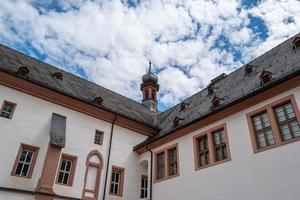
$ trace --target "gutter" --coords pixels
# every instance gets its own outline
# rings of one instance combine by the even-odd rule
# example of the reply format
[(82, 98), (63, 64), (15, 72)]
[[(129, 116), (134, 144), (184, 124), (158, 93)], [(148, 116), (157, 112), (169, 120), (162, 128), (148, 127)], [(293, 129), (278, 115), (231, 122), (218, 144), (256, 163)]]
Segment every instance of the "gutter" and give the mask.
[(146, 149), (150, 152), (151, 156), (150, 167), (150, 183), (149, 187), (150, 185), (149, 190), (149, 200), (152, 200), (152, 195), (153, 191), (152, 193), (153, 189), (152, 191), (153, 181), (153, 151), (147, 147), (149, 146), (147, 145), (146, 144)]
[(108, 154), (106, 168), (105, 178), (104, 185), (103, 196), (102, 200), (105, 200), (106, 192), (107, 184), (108, 174), (110, 162), (111, 149), (112, 145), (113, 136), (114, 126), (116, 121), (118, 117), (116, 114), (112, 123), (111, 130), (111, 132), (110, 137)]

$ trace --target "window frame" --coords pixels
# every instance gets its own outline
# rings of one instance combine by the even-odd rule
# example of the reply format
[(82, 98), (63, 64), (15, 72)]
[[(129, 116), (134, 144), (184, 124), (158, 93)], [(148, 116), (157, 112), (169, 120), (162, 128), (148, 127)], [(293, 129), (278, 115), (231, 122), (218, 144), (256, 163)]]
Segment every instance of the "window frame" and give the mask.
[[(282, 138), (278, 121), (277, 120), (275, 112), (275, 108), (280, 107), (280, 106), (290, 102), (295, 113), (296, 119), (299, 125), (300, 125), (300, 114), (297, 102), (293, 94), (287, 96), (277, 100), (271, 103), (261, 107), (251, 112), (246, 115), (248, 124), (251, 141), (254, 154), (260, 152), (280, 146), (286, 144), (300, 140), (300, 137), (296, 137), (285, 141)], [(268, 115), (270, 122), (275, 142), (275, 144), (263, 148), (259, 148), (257, 144), (257, 140), (255, 136), (255, 129), (254, 125), (252, 121), (252, 117), (264, 111), (266, 111)]]
[[(35, 146), (30, 145), (23, 143), (21, 143), (19, 147), (19, 149), (16, 156), (14, 164), (12, 169), (11, 176), (14, 176), (22, 178), (26, 178), (31, 179), (34, 169), (37, 159), (39, 151), (40, 148)], [(28, 171), (26, 176), (17, 175), (16, 172), (15, 174), (20, 158), (20, 157), (22, 153), (23, 149), (27, 149), (28, 150), (33, 151), (33, 154)]]
[(17, 104), (6, 100), (4, 100), (1, 107), (0, 114), (1, 114), (6, 104), (8, 104), (12, 106), (13, 106), (12, 112), (10, 113), (10, 117), (9, 118), (5, 117), (4, 117), (0, 115), (1, 118), (8, 119), (12, 119), (16, 108)]
[[(140, 194), (140, 199), (147, 199), (148, 197), (148, 191), (149, 193), (148, 187), (149, 183), (148, 185), (148, 176), (143, 174), (141, 176)], [(142, 184), (143, 182), (145, 186), (145, 182), (146, 184), (146, 188), (144, 185), (144, 188)], [(144, 194), (144, 198), (143, 196)]]
[[(203, 169), (212, 166), (226, 162), (231, 160), (230, 147), (227, 129), (226, 123), (219, 125), (212, 128), (199, 134), (193, 136), (193, 141), (194, 159), (195, 171)], [(216, 160), (216, 150), (214, 142), (213, 134), (220, 131), (222, 130), (224, 131), (225, 141), (226, 146), (227, 158), (219, 161)], [(208, 156), (209, 156), (208, 160), (208, 164), (204, 165), (205, 166), (200, 166), (199, 152), (198, 145), (198, 139), (205, 136), (207, 136), (208, 146)]]
[[(155, 152), (154, 161), (154, 183), (162, 181), (179, 176), (180, 175), (179, 160), (179, 147), (178, 143), (171, 145), (164, 148)], [(170, 167), (169, 154), (169, 150), (176, 148), (176, 155), (177, 169), (177, 173), (172, 175), (169, 175)], [(158, 176), (158, 155), (159, 155), (163, 153), (164, 155), (164, 176), (160, 178)]]
[[(102, 146), (103, 145), (104, 133), (104, 132), (99, 130), (95, 130), (94, 139), (94, 144)], [(99, 134), (100, 134), (100, 142), (98, 143), (96, 143), (96, 135)]]
[[(125, 170), (126, 169), (121, 167), (115, 166), (113, 164), (111, 171), (110, 185), (109, 190), (109, 195), (121, 197), (123, 196), (124, 186)], [(112, 174), (115, 172), (120, 174), (119, 181), (119, 187), (118, 194), (111, 193), (112, 181)]]
[[(77, 156), (69, 155), (71, 154), (62, 153), (60, 160), (60, 163), (57, 170), (56, 180), (56, 184), (59, 184), (60, 185), (72, 187), (74, 179), (74, 177), (76, 169), (77, 160)], [(72, 161), (70, 175), (69, 173), (68, 183), (66, 184), (58, 182), (59, 176), (61, 169), (61, 167), (63, 160), (68, 160)]]

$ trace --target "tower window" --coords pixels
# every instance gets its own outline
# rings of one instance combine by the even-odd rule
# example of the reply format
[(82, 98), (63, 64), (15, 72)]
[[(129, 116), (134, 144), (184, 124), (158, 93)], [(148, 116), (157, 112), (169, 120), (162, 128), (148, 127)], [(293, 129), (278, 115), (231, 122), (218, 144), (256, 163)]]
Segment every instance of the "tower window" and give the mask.
[(300, 47), (300, 37), (296, 37), (293, 41), (293, 49), (295, 49), (299, 47)]
[(145, 90), (145, 99), (149, 99), (149, 91), (147, 90)]
[(58, 72), (54, 72), (56, 73), (52, 74), (52, 78), (53, 77), (57, 79), (62, 80), (63, 78), (63, 77), (62, 73)]
[(272, 73), (268, 71), (263, 71), (261, 75), (260, 74), (261, 84), (265, 84), (271, 81), (272, 79)]
[(24, 78), (27, 78), (29, 73), (29, 71), (27, 67), (20, 67), (17, 72), (18, 75)]

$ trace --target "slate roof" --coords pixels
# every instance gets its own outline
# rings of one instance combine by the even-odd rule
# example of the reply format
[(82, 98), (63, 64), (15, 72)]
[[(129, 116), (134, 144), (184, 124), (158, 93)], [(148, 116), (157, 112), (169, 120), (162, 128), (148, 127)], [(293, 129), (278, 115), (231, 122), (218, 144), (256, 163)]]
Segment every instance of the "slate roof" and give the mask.
[[(143, 105), (109, 90), (52, 66), (25, 55), (7, 47), (0, 45), (0, 70), (16, 75), (17, 70), (21, 66), (26, 66), (30, 71), (29, 75), (27, 79), (35, 83), (62, 93), (77, 99), (90, 103), (94, 105), (152, 127), (158, 128), (159, 132), (142, 143), (137, 145), (135, 149), (152, 142), (172, 133), (177, 130), (214, 113), (218, 112), (234, 104), (258, 93), (294, 76), (300, 75), (300, 48), (293, 49), (293, 41), (296, 36), (300, 37), (300, 33), (262, 55), (247, 64), (255, 66), (252, 73), (245, 75), (245, 69), (246, 65), (238, 69), (222, 79), (217, 81), (212, 85), (216, 88), (214, 95), (208, 95), (207, 88), (182, 101), (188, 104), (185, 110), (181, 110), (179, 104), (161, 113), (156, 113), (149, 110)], [(261, 84), (260, 74), (264, 71), (268, 71), (272, 73), (273, 80), (267, 84)], [(221, 105), (215, 109), (211, 109), (211, 102), (215, 95), (221, 99)], [(51, 77), (54, 72), (59, 72), (63, 74), (63, 81)], [(102, 105), (96, 105), (93, 101), (99, 95), (103, 100)], [(174, 129), (173, 122), (175, 118), (179, 118), (179, 126)]]
[[(45, 63), (23, 54), (10, 48), (0, 44), (0, 70), (15, 75), (20, 67), (26, 66), (30, 71), (26, 79), (37, 84), (51, 89), (96, 106), (136, 121), (143, 124), (153, 127), (154, 123), (154, 117), (155, 113), (151, 111), (143, 105), (137, 102), (105, 88), (83, 79), (70, 73), (66, 72), (51, 65)], [(63, 76), (63, 80), (60, 80), (51, 76), (56, 72), (60, 72)], [(102, 105), (95, 104), (94, 99), (99, 96), (103, 99)]]
[[(261, 91), (278, 84), (285, 79), (289, 79), (290, 77), (300, 75), (300, 47), (293, 49), (293, 40), (296, 36), (300, 36), (300, 32), (298, 34), (275, 47), (242, 67), (231, 73), (226, 77), (214, 84), (215, 90), (214, 95), (208, 95), (207, 88), (182, 101), (188, 104), (185, 110), (181, 111), (180, 108), (180, 103), (166, 111), (159, 114), (157, 118), (158, 126), (161, 129), (159, 133), (149, 138), (145, 141), (134, 148), (137, 149), (143, 146), (170, 134), (177, 130), (205, 117), (222, 110), (238, 102), (256, 94)], [(261, 84), (260, 75), (264, 70), (272, 73), (273, 80), (267, 84)], [(216, 109), (211, 109), (211, 102), (215, 95), (220, 98), (222, 99), (220, 107)], [(255, 67), (252, 73), (245, 75), (245, 69), (248, 64), (255, 66)], [(179, 118), (179, 126), (175, 129), (173, 121), (176, 117)]]

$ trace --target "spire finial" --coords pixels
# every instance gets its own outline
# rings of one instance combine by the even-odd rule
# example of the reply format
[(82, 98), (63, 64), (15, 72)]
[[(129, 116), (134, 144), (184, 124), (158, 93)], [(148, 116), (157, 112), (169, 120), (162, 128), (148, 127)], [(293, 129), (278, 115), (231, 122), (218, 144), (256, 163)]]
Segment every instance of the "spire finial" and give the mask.
[(152, 63), (150, 59), (149, 64), (149, 71), (151, 74), (151, 69)]

